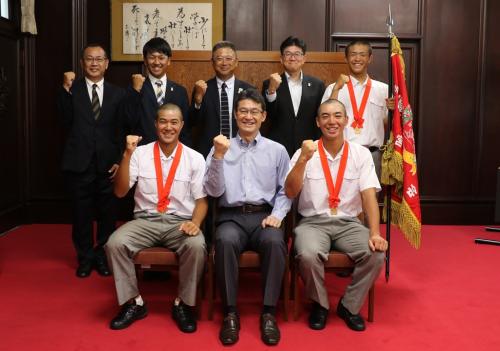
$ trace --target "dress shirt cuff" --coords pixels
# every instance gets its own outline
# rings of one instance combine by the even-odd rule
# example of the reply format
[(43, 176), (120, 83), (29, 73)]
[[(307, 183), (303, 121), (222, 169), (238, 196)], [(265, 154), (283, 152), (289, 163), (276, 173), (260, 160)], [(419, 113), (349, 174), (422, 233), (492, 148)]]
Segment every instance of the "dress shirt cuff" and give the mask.
[(200, 110), (201, 106), (202, 105), (195, 102), (194, 103), (194, 107), (196, 110)]
[(271, 216), (272, 216), (280, 220), (282, 222), (286, 215), (286, 212), (280, 209), (273, 208), (272, 213), (271, 211)]
[(216, 159), (211, 156), (210, 164), (207, 170), (206, 177), (205, 189), (208, 194), (213, 197), (220, 197), (225, 190), (224, 183), (224, 176), (223, 169), (224, 159)]
[(268, 90), (265, 91), (266, 98), (268, 102), (274, 102), (276, 100), (277, 96), (277, 92), (275, 92), (272, 94), (268, 94)]

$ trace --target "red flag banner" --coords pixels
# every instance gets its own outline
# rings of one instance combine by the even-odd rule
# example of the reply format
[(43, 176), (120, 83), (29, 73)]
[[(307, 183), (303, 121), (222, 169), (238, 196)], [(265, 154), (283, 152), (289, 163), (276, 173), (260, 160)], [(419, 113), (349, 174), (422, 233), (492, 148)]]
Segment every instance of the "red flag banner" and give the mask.
[[(421, 242), (421, 217), (415, 146), (415, 142), (413, 130), (413, 115), (408, 98), (404, 70), (404, 62), (399, 42), (396, 36), (392, 37), (391, 44), (391, 58), (393, 78), (393, 91), (395, 103), (395, 108), (393, 113), (392, 128), (388, 142), (385, 148), (382, 160), (382, 169), (381, 182), (386, 185), (392, 185), (391, 204), (391, 223), (397, 225), (414, 248), (419, 249)], [(386, 203), (384, 207), (384, 220), (386, 220)]]

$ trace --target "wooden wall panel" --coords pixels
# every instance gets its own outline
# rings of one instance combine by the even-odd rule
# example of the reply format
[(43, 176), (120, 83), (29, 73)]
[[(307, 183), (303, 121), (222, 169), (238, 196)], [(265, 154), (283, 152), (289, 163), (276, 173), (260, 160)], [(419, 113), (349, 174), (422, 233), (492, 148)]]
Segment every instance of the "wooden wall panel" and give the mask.
[(325, 0), (315, 0), (314, 2), (301, 0), (272, 0), (271, 11), (269, 15), (270, 25), (268, 29), (268, 35), (271, 35), (271, 50), (279, 50), (280, 45), (284, 39), (291, 35), (296, 36), (304, 40), (307, 45), (307, 50), (312, 51), (324, 51), (326, 46), (327, 39), (326, 30), (326, 19), (325, 14), (329, 12), (329, 2)]
[(226, 0), (226, 5), (225, 38), (235, 43), (238, 50), (264, 50), (266, 46), (263, 29), (267, 20), (266, 14), (267, 10), (267, 1), (263, 0), (255, 0), (235, 1)]

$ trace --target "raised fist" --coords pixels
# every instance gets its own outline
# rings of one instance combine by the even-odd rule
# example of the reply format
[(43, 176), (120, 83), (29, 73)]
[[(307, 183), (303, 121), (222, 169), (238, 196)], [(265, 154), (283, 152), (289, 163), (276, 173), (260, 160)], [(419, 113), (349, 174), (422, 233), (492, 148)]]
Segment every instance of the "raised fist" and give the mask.
[(72, 86), (73, 82), (75, 79), (75, 73), (71, 71), (67, 72), (64, 72), (63, 79), (63, 86), (65, 90), (69, 92), (69, 91)]
[(197, 80), (199, 81), (195, 82), (194, 89), (194, 99), (196, 104), (199, 105), (202, 103), (204, 95), (205, 95), (207, 88), (207, 83), (203, 80)]
[(268, 92), (271, 94), (273, 94), (278, 88), (282, 82), (281, 76), (277, 73), (274, 73), (270, 75), (269, 79), (269, 83)]
[(221, 134), (217, 136), (216, 136), (213, 141), (214, 147), (214, 153), (213, 155), (215, 159), (222, 159), (229, 148), (230, 144), (230, 140), (225, 136)]
[(302, 158), (302, 160), (307, 161), (311, 159), (313, 155), (317, 148), (317, 144), (312, 140), (305, 140), (302, 142), (300, 158)]
[(133, 89), (139, 92), (141, 91), (145, 78), (143, 75), (139, 74), (133, 74), (131, 78), (132, 78), (132, 83)]
[(138, 144), (142, 139), (142, 137), (141, 136), (133, 135), (127, 135), (126, 138), (126, 151), (129, 151), (131, 154), (136, 149)]
[(350, 79), (349, 76), (348, 76), (344, 74), (340, 74), (340, 75), (337, 80), (335, 84), (334, 90), (335, 90), (339, 91), (345, 84), (349, 82)]

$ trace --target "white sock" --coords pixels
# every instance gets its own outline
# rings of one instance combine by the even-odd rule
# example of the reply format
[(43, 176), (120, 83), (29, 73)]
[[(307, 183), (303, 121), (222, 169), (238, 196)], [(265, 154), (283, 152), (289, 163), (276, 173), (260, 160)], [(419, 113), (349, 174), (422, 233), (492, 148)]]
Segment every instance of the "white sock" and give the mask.
[(138, 295), (134, 300), (135, 300), (136, 305), (143, 306), (144, 304), (144, 302), (141, 296), (142, 295)]

